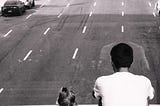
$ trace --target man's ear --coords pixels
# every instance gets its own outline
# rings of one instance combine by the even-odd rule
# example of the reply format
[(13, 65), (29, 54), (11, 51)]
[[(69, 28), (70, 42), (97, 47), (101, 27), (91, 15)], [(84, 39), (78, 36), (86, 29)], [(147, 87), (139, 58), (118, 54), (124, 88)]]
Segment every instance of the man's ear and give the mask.
[(95, 98), (96, 98), (94, 94), (95, 94), (93, 90), (92, 92), (92, 96)]
[(114, 66), (114, 64), (111, 60), (111, 65)]
[(111, 60), (111, 64), (113, 68), (114, 71), (116, 69), (115, 65)]
[(113, 62), (111, 60), (112, 67), (114, 72), (118, 72), (118, 70)]

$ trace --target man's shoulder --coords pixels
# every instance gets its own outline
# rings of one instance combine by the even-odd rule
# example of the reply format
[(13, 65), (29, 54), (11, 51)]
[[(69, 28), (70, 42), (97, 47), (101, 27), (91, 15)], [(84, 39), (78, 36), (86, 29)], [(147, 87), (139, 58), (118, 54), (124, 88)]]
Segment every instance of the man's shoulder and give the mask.
[(138, 79), (144, 82), (149, 83), (151, 82), (150, 79), (145, 76), (141, 75), (136, 75), (137, 79)]
[(105, 80), (105, 81), (110, 79), (113, 75), (108, 75), (106, 76), (101, 76), (97, 78), (97, 81), (101, 81)]

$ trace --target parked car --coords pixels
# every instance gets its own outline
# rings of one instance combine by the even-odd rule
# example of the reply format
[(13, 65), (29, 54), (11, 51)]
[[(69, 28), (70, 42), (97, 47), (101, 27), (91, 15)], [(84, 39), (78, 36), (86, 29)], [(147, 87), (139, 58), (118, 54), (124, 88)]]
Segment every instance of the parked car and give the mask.
[(14, 14), (18, 15), (22, 15), (23, 13), (24, 11), (25, 13), (25, 6), (23, 2), (19, 0), (7, 0), (4, 4), (1, 9), (2, 16), (12, 15), (16, 15)]
[(22, 0), (20, 1), (24, 2), (25, 6), (30, 9), (35, 6), (35, 1), (33, 0)]

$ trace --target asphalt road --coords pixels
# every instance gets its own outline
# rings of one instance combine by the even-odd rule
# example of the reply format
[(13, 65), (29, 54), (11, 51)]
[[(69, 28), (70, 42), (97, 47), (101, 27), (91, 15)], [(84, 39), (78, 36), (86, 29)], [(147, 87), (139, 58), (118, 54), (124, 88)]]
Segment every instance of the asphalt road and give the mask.
[(144, 75), (151, 79), (151, 80), (156, 92), (155, 98), (150, 103), (160, 103), (160, 78), (160, 60), (160, 25), (159, 18), (156, 14), (154, 7), (155, 0), (60, 0), (37, 0), (35, 8), (26, 11), (26, 13), (21, 16), (0, 17), (0, 86), (1, 90), (0, 97), (0, 104), (3, 106), (7, 105), (38, 104), (55, 104), (59, 89), (63, 86), (66, 86), (74, 90), (76, 94), (78, 104), (93, 104), (98, 102), (92, 98), (91, 92), (95, 81), (98, 76), (111, 74), (113, 71), (110, 62), (110, 58), (109, 54), (111, 47), (120, 42), (125, 42), (132, 46), (134, 50), (134, 62), (130, 71), (136, 74)]

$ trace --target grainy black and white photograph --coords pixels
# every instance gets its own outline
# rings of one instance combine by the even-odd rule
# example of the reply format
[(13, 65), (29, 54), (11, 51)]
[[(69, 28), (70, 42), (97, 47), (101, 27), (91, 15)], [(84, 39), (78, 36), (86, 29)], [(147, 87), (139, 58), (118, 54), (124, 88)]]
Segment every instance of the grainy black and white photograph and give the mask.
[(0, 106), (160, 106), (160, 0), (0, 0)]

